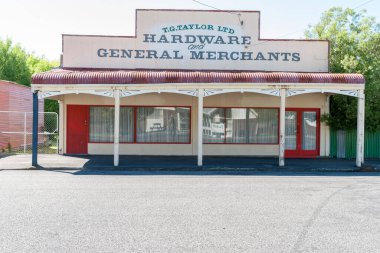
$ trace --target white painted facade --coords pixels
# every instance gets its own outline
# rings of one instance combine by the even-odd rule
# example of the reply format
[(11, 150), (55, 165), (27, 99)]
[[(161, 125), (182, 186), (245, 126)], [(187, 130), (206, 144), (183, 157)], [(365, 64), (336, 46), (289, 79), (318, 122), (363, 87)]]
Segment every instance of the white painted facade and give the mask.
[[(119, 151), (121, 155), (139, 155), (143, 154), (150, 155), (197, 155), (198, 139), (198, 101), (197, 97), (175, 94), (160, 92), (133, 96), (120, 99), (120, 106), (191, 106), (191, 144), (148, 144), (135, 143), (127, 144), (123, 143), (119, 144)], [(204, 98), (204, 107), (231, 107), (280, 108), (280, 98), (276, 96), (265, 95), (254, 93), (242, 93), (238, 92), (211, 96)], [(279, 152), (279, 144), (203, 144), (203, 155), (218, 155), (271, 156), (277, 156)], [(316, 108), (320, 109), (321, 114), (328, 113), (327, 93), (314, 93), (288, 97), (286, 97), (286, 108), (299, 108), (301, 104), (304, 108)], [(63, 108), (68, 104), (81, 105), (114, 105), (114, 99), (100, 96), (80, 94), (71, 94), (52, 98), (61, 100)], [(329, 128), (322, 122), (320, 126), (320, 156), (329, 156)], [(108, 143), (106, 144), (88, 143), (88, 154), (114, 154), (114, 143)], [(67, 135), (67, 128), (65, 124), (61, 136), (65, 140)], [(64, 111), (62, 121), (67, 122), (67, 115)], [(62, 150), (66, 153), (65, 141), (64, 140)]]
[[(255, 11), (237, 12), (200, 11), (188, 10), (177, 11), (173, 10), (136, 10), (136, 36), (105, 36), (63, 35), (63, 60), (62, 67), (67, 68), (132, 69), (157, 69), (166, 70), (170, 69), (193, 70), (227, 70), (270, 71), (317, 72), (328, 72), (328, 41), (304, 40), (268, 40), (260, 38), (259, 23), (260, 13)], [(252, 60), (233, 60), (219, 59), (219, 52), (240, 52), (252, 53)], [(156, 50), (159, 57), (165, 49), (173, 59), (155, 59), (152, 55), (150, 59), (146, 50)], [(204, 51), (206, 56), (207, 52), (216, 52), (210, 55), (212, 59), (206, 60), (192, 59), (192, 52), (199, 52)], [(143, 50), (139, 58), (133, 57), (131, 59), (122, 54), (122, 50)], [(269, 52), (279, 53), (279, 60), (269, 59)], [(200, 41), (198, 36), (209, 36), (211, 43)], [(213, 30), (203, 29), (196, 29), (196, 25), (212, 26)], [(233, 33), (219, 31), (217, 27), (225, 27), (233, 30)], [(285, 54), (294, 54), (299, 54), (299, 61), (295, 61), (291, 55), (285, 59)], [(105, 50), (100, 51), (101, 58), (98, 54), (98, 49), (107, 49), (108, 56), (104, 58)], [(173, 51), (178, 51), (178, 55), (184, 59), (175, 59)], [(239, 44), (230, 41), (235, 35), (238, 39)], [(169, 27), (174, 27), (176, 31), (164, 31)], [(190, 45), (203, 47), (200, 49), (191, 49)], [(186, 25), (190, 29), (184, 30), (177, 29)], [(257, 55), (260, 51), (266, 60)], [(158, 42), (163, 35), (166, 40)], [(152, 37), (143, 37), (149, 35), (154, 35), (154, 43)], [(174, 37), (174, 44), (172, 35), (182, 37)], [(186, 42), (196, 40), (194, 43)], [(237, 57), (236, 53), (231, 57)], [(247, 38), (244, 42), (242, 38)], [(135, 51), (131, 53), (135, 55)]]

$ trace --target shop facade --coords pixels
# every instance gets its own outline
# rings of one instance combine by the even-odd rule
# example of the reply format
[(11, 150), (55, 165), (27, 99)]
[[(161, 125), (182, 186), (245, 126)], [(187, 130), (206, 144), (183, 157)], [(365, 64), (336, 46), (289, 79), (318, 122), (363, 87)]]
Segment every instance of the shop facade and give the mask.
[(329, 112), (329, 95), (340, 94), (358, 97), (358, 153), (356, 165), (360, 166), (363, 160), (364, 110), (364, 77), (358, 74), (329, 74), (328, 41), (301, 40), (266, 40), (259, 37), (260, 12), (251, 11), (141, 10), (136, 10), (136, 35), (127, 37), (72, 35), (63, 35), (63, 52), (60, 69), (34, 75), (32, 86), (35, 100), (43, 98), (58, 99), (60, 107), (60, 138), (59, 153), (64, 154), (114, 154), (114, 166), (119, 165), (119, 155), (173, 155), (198, 156), (198, 166), (203, 164), (202, 155), (243, 156), (279, 156), (279, 165), (283, 166), (285, 157), (305, 157), (312, 158), (329, 155), (329, 127), (319, 120), (323, 114)]

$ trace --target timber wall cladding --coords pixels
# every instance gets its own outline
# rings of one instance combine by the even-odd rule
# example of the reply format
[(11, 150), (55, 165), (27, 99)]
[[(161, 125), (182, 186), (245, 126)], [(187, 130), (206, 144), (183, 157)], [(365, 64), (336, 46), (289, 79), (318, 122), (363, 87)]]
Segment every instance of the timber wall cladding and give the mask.
[[(29, 87), (12, 82), (0, 80), (0, 144), (0, 148), (6, 148), (9, 142), (12, 147), (20, 147), (24, 142), (24, 134), (5, 134), (1, 132), (24, 132), (24, 112), (32, 112), (33, 108), (33, 96), (30, 87)], [(32, 114), (28, 113), (26, 117), (26, 128), (27, 132), (31, 133), (32, 125)], [(39, 111), (44, 112), (44, 100), (39, 100)], [(43, 121), (40, 120), (39, 127), (43, 126)], [(5, 113), (4, 111), (10, 111), (9, 113)], [(29, 136), (28, 140), (32, 138)]]

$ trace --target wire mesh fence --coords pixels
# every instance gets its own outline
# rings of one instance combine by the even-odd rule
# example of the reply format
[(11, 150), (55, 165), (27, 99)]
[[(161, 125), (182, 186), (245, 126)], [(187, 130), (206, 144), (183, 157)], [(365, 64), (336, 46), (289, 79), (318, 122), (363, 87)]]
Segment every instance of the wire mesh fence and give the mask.
[[(5, 153), (17, 154), (22, 153), (32, 153), (32, 136), (33, 112), (1, 111), (0, 111), (0, 152)], [(58, 152), (58, 114), (53, 112), (39, 112), (38, 129), (38, 153), (47, 154), (53, 154)]]

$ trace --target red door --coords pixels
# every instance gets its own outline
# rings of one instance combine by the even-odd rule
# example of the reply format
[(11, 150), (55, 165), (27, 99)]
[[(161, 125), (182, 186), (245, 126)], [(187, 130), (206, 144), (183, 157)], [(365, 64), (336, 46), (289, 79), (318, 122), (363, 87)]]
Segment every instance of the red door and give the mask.
[(319, 156), (320, 130), (320, 109), (314, 109), (304, 108), (290, 109), (290, 108), (286, 110), (285, 125), (285, 157), (314, 157)]
[(67, 105), (67, 154), (88, 154), (88, 139), (89, 133), (88, 135), (89, 115), (89, 106), (83, 105)]

